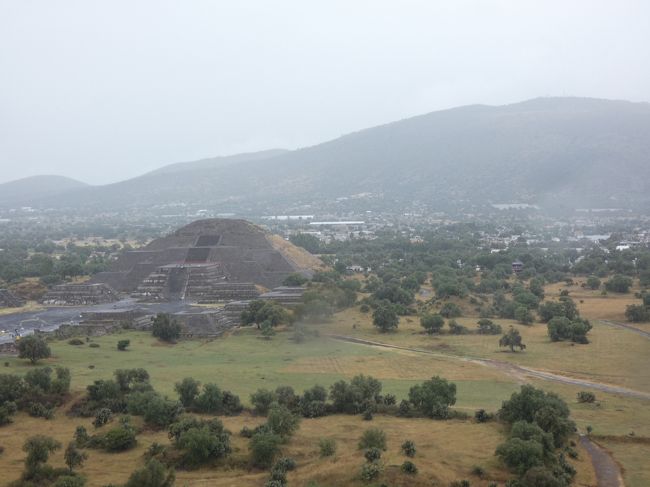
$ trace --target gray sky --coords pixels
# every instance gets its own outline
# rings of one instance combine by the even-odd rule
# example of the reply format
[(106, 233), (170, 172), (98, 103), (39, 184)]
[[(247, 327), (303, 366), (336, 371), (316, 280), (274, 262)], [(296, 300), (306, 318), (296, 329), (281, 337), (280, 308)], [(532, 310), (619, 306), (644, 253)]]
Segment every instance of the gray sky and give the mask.
[(472, 103), (503, 104), (540, 96), (588, 96), (650, 102), (650, 2), (643, 0), (434, 1), (328, 0), (265, 1), (59, 0), (0, 0), (0, 182), (36, 174), (62, 174), (93, 183), (106, 183), (134, 176), (169, 163), (276, 147), (294, 148), (315, 144), (352, 131), (435, 110)]

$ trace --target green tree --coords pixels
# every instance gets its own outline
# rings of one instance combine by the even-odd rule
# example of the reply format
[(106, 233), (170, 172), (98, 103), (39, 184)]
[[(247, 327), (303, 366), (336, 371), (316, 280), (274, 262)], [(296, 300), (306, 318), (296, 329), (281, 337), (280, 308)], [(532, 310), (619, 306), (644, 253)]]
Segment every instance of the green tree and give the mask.
[(186, 377), (182, 381), (175, 384), (175, 392), (179, 395), (179, 399), (182, 405), (187, 408), (193, 406), (196, 399), (199, 394), (199, 390), (200, 382), (190, 377)]
[(432, 418), (443, 419), (447, 418), (449, 414), (449, 407), (454, 405), (456, 401), (456, 385), (439, 376), (435, 376), (421, 384), (411, 387), (409, 393), (409, 400), (420, 413)]
[(24, 358), (29, 359), (32, 364), (36, 364), (41, 359), (48, 358), (51, 356), (51, 352), (50, 348), (43, 338), (31, 335), (19, 339), (18, 346), (19, 358)]
[(130, 427), (120, 426), (113, 429), (104, 435), (103, 442), (103, 446), (107, 451), (114, 452), (124, 451), (134, 447), (136, 444), (136, 438), (135, 431)]
[(443, 326), (445, 322), (443, 317), (439, 314), (424, 314), (420, 319), (421, 326), (425, 329), (428, 334), (439, 333)]
[(176, 444), (178, 448), (184, 451), (183, 464), (188, 467), (195, 468), (206, 463), (211, 460), (225, 457), (231, 453), (229, 434), (224, 430), (221, 421), (214, 420), (207, 424), (199, 427), (192, 427), (181, 433)]
[(506, 442), (499, 445), (496, 450), (496, 453), (508, 467), (520, 474), (524, 474), (528, 469), (543, 465), (544, 457), (544, 453), (542, 445), (534, 440), (523, 440), (519, 438), (511, 438)]
[(530, 325), (534, 323), (534, 318), (532, 313), (527, 306), (520, 306), (515, 309), (514, 318), (520, 323), (526, 325)]
[(477, 324), (478, 328), (478, 333), (484, 335), (494, 335), (501, 334), (502, 330), (501, 326), (488, 319), (484, 318), (479, 320)]
[(290, 274), (284, 279), (283, 284), (285, 286), (301, 286), (305, 284), (308, 280), (306, 277), (300, 274), (296, 273), (291, 273), (293, 274)]
[(221, 413), (223, 408), (223, 394), (220, 388), (215, 384), (209, 383), (204, 385), (201, 394), (195, 399), (194, 403), (198, 411), (205, 413), (210, 413), (214, 414)]
[(250, 441), (249, 446), (251, 454), (251, 461), (254, 466), (265, 468), (269, 468), (280, 453), (280, 446), (282, 443), (282, 438), (278, 435), (269, 431), (265, 431), (263, 430), (253, 435)]
[(175, 480), (175, 474), (173, 469), (168, 469), (156, 459), (150, 459), (144, 467), (133, 472), (124, 487), (173, 487)]
[(75, 442), (70, 442), (67, 447), (64, 453), (64, 460), (70, 471), (72, 473), (74, 469), (83, 465), (83, 463), (87, 458), (87, 454), (79, 450)]
[(270, 408), (272, 403), (277, 401), (277, 397), (274, 392), (263, 388), (260, 388), (250, 396), (251, 403), (253, 404), (255, 413), (259, 415), (266, 415)]
[(175, 342), (180, 337), (181, 329), (180, 324), (168, 314), (159, 312), (153, 321), (152, 331), (152, 335), (164, 341), (171, 343)]
[(586, 286), (590, 289), (595, 290), (599, 289), (601, 285), (601, 280), (595, 276), (589, 276), (586, 282)]
[(632, 279), (626, 276), (620, 275), (615, 275), (605, 282), (605, 289), (610, 292), (624, 293), (628, 293), (632, 284)]
[(286, 440), (293, 435), (298, 428), (299, 428), (300, 418), (292, 413), (292, 412), (283, 405), (275, 404), (269, 409), (266, 425), (270, 431), (280, 436), (284, 440)]
[(47, 463), (50, 454), (57, 450), (61, 447), (61, 443), (50, 437), (42, 435), (35, 435), (26, 440), (23, 446), (23, 451), (27, 453), (25, 461), (26, 468), (28, 472), (34, 472), (40, 465)]
[(382, 332), (394, 331), (398, 327), (399, 319), (392, 305), (388, 304), (380, 304), (374, 312), (373, 315), (373, 324)]
[(506, 334), (503, 335), (499, 341), (499, 347), (509, 347), (512, 353), (514, 352), (516, 347), (523, 351), (526, 349), (526, 345), (522, 342), (522, 338), (518, 330), (515, 329), (511, 326)]

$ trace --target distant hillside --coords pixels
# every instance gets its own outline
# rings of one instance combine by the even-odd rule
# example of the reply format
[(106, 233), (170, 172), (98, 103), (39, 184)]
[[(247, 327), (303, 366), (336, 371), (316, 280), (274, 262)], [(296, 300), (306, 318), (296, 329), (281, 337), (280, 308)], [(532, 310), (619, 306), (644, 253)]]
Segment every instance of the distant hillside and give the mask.
[(28, 203), (39, 199), (62, 194), (72, 190), (88, 187), (87, 184), (67, 177), (54, 175), (42, 175), (40, 176), (34, 176), (0, 184), (0, 205), (6, 205), (10, 206), (22, 203)]
[(271, 149), (263, 151), (251, 153), (245, 153), (228, 156), (209, 158), (196, 161), (171, 164), (150, 172), (146, 175), (177, 173), (186, 171), (206, 169), (213, 169), (243, 162), (254, 161), (267, 159), (290, 152), (285, 149)]
[(112, 185), (72, 191), (41, 202), (60, 206), (99, 205), (106, 208), (134, 207), (176, 202), (197, 203), (219, 207), (285, 208), (296, 202), (315, 204), (361, 193), (372, 193), (387, 205), (406, 204), (416, 200), (440, 207), (511, 202), (538, 204), (544, 207), (625, 206), (650, 206), (650, 104), (582, 98), (541, 98), (504, 106), (475, 105), (435, 112), (356, 132), (316, 146), (279, 154), (260, 160), (248, 160), (216, 167), (176, 166), (172, 174), (162, 171)]

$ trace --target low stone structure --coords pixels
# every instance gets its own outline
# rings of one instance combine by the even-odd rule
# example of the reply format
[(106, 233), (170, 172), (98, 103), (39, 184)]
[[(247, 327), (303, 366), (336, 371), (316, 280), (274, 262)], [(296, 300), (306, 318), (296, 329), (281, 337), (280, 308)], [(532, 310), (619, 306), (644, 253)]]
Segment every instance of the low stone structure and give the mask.
[(287, 307), (296, 306), (302, 303), (302, 300), (306, 287), (299, 287), (281, 286), (259, 296), (259, 299), (270, 300)]
[(110, 303), (119, 300), (117, 293), (109, 285), (101, 283), (93, 284), (83, 283), (81, 284), (63, 284), (55, 286), (43, 297), (42, 303), (52, 305), (92, 305)]
[(25, 302), (24, 300), (16, 296), (10, 291), (6, 289), (0, 289), (0, 308), (6, 307), (7, 308), (21, 307), (24, 306)]

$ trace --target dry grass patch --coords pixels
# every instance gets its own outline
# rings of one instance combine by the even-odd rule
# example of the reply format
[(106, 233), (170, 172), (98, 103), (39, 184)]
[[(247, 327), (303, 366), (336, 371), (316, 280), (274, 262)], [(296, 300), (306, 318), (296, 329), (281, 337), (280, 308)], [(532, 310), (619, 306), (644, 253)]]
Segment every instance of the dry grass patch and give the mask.
[[(505, 436), (503, 427), (495, 423), (482, 424), (460, 421), (439, 421), (376, 416), (372, 422), (362, 421), (360, 417), (340, 415), (302, 421), (296, 436), (283, 448), (283, 454), (297, 460), (298, 468), (288, 475), (289, 485), (305, 485), (312, 480), (323, 486), (359, 486), (364, 485), (357, 477), (364, 461), (363, 454), (356, 447), (363, 430), (371, 427), (380, 428), (386, 432), (388, 449), (381, 457), (387, 468), (382, 480), (396, 486), (430, 486), (433, 479), (440, 485), (446, 485), (453, 480), (466, 478), (472, 480), (472, 485), (483, 487), (490, 481), (504, 482), (509, 476), (492, 453)], [(223, 486), (252, 487), (262, 485), (269, 473), (247, 467), (248, 441), (237, 434), (243, 426), (253, 427), (261, 422), (260, 418), (243, 415), (222, 419), (232, 434), (233, 457), (217, 467), (177, 472), (177, 484), (191, 486)], [(18, 414), (15, 423), (2, 428), (2, 443), (6, 451), (0, 458), (0, 466), (7, 480), (18, 478), (23, 467), (24, 455), (21, 449), (25, 438), (38, 432), (53, 437), (64, 444), (71, 440), (76, 425), (84, 425), (89, 432), (93, 431), (90, 419), (70, 418), (60, 413), (51, 422)], [(88, 479), (88, 487), (98, 487), (111, 483), (124, 483), (133, 470), (143, 465), (143, 453), (154, 441), (169, 445), (167, 434), (163, 432), (146, 432), (138, 435), (138, 447), (126, 452), (113, 454), (88, 449), (89, 458), (81, 471)], [(413, 477), (402, 474), (398, 468), (405, 459), (400, 450), (400, 444), (407, 439), (414, 441), (418, 451), (413, 461), (418, 466), (419, 474)], [(333, 438), (338, 445), (335, 457), (320, 459), (318, 441), (324, 437)], [(588, 463), (579, 460), (576, 464), (580, 481), (590, 479), (592, 474)], [(476, 465), (483, 467), (488, 472), (484, 481), (471, 476), (471, 468)], [(58, 450), (51, 458), (51, 465), (63, 466), (63, 450)]]

